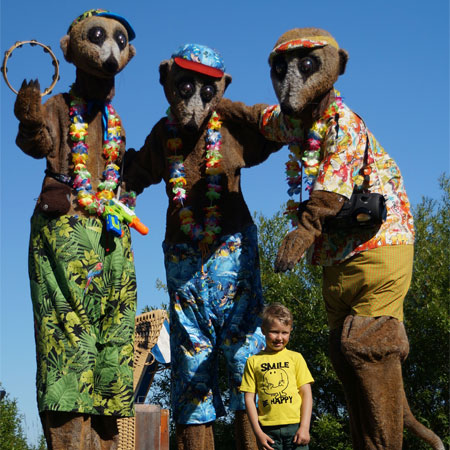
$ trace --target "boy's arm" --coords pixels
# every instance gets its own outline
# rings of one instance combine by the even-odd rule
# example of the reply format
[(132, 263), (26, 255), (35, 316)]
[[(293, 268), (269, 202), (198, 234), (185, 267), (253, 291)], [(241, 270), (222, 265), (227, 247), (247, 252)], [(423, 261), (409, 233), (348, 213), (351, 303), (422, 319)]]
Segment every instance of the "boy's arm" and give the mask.
[(311, 385), (312, 384), (308, 383), (303, 385), (299, 388), (299, 392), (302, 399), (301, 412), (301, 419), (300, 426), (296, 433), (294, 437), (294, 443), (301, 445), (307, 445), (310, 441), (310, 424), (312, 412), (312, 403), (313, 405)]
[(262, 430), (258, 420), (258, 414), (256, 406), (256, 394), (252, 392), (245, 392), (244, 395), (245, 402), (247, 414), (251, 425), (259, 445), (261, 449), (268, 450), (272, 450), (274, 449), (269, 445), (275, 442), (267, 435)]

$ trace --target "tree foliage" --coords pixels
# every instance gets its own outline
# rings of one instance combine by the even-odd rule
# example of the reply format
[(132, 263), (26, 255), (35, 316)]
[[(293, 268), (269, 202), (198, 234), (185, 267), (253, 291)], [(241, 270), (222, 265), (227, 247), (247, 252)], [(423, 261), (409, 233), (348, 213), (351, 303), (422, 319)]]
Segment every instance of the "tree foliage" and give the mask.
[(24, 433), (22, 422), (23, 418), (20, 414), (17, 406), (17, 402), (15, 399), (11, 399), (7, 393), (4, 398), (0, 402), (0, 450), (29, 450)]
[(0, 450), (47, 450), (44, 437), (41, 435), (40, 440), (37, 446), (28, 445), (23, 426), (23, 421), (24, 419), (18, 408), (16, 399), (11, 399), (8, 393), (0, 401)]
[[(450, 211), (450, 178), (444, 175), (439, 179), (442, 192), (440, 201), (425, 199), (416, 207), (414, 212), (416, 235), (415, 253), (412, 284), (405, 300), (405, 325), (410, 341), (410, 353), (404, 365), (405, 388), (410, 406), (417, 419), (433, 430), (449, 445), (449, 332), (450, 328), (449, 309), (449, 291)], [(428, 448), (414, 437), (406, 435), (405, 443), (418, 450)]]

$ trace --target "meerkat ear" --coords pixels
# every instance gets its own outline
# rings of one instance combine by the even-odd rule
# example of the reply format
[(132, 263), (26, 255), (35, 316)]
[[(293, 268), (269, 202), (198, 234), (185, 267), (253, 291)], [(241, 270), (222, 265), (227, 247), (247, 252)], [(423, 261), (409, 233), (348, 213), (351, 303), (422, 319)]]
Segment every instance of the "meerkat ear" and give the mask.
[(136, 55), (136, 51), (135, 47), (131, 44), (129, 44), (129, 56), (128, 61), (129, 61)]
[(224, 75), (225, 79), (225, 91), (229, 85), (232, 81), (232, 79), (231, 75), (227, 74)]
[(166, 82), (167, 77), (171, 66), (171, 61), (167, 60), (165, 60), (161, 62), (159, 66), (160, 80), (160, 84), (164, 86)]
[(347, 60), (348, 62), (349, 55), (347, 51), (343, 49), (339, 49), (339, 75), (345, 74), (344, 73), (346, 68)]
[(70, 36), (68, 35), (66, 35), (62, 37), (60, 41), (60, 47), (67, 62), (72, 62), (72, 60), (69, 53), (71, 52), (69, 51), (70, 45)]

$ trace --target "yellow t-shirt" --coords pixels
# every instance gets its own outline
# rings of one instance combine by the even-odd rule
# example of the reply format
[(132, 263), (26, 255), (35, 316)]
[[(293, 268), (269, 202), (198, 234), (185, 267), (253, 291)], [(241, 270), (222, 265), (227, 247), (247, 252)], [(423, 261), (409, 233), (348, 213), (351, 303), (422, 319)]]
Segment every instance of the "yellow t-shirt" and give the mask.
[(300, 423), (300, 413), (302, 400), (299, 393), (299, 388), (305, 384), (315, 382), (302, 355), (286, 348), (279, 352), (271, 353), (264, 350), (248, 359), (245, 368), (242, 383), (240, 388), (241, 392), (250, 392), (258, 394), (258, 419), (262, 426), (283, 425)]

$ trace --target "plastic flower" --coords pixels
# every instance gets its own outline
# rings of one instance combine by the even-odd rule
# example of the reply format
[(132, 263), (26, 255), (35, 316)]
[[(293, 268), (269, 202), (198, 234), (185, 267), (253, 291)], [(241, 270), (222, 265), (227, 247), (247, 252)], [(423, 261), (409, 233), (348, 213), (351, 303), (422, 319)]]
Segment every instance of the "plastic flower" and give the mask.
[[(205, 139), (206, 149), (205, 174), (207, 175), (207, 182), (208, 188), (205, 196), (211, 201), (211, 206), (207, 208), (203, 227), (196, 223), (192, 211), (188, 208), (182, 208), (179, 213), (180, 223), (180, 229), (192, 239), (208, 245), (214, 243), (217, 236), (221, 231), (220, 225), (218, 226), (220, 215), (217, 208), (213, 203), (219, 200), (221, 195), (220, 174), (223, 170), (220, 164), (222, 158), (221, 149), (221, 137), (220, 129), (222, 124), (216, 112), (213, 112), (207, 126), (207, 130)], [(168, 156), (169, 166), (169, 182), (172, 186), (172, 192), (175, 194), (172, 200), (177, 203), (183, 204), (187, 196), (184, 187), (187, 183), (185, 177), (184, 159), (182, 155), (176, 155), (177, 151), (182, 149), (182, 139), (176, 136), (177, 129), (175, 120), (171, 113), (169, 108), (167, 112), (166, 128), (172, 137), (168, 139), (166, 145), (168, 150), (173, 154)]]
[[(334, 124), (330, 119), (334, 118), (342, 105), (342, 100), (338, 91), (335, 91), (335, 100), (327, 109), (323, 114), (311, 127), (308, 131), (304, 140), (301, 137), (302, 133), (300, 128), (300, 123), (287, 119), (290, 125), (291, 135), (295, 136), (289, 146), (290, 153), (289, 159), (286, 163), (286, 175), (289, 188), (287, 192), (290, 197), (296, 194), (301, 194), (302, 184), (302, 178), (301, 174), (303, 166), (306, 182), (305, 190), (310, 192), (319, 173), (320, 157), (320, 150), (329, 131)], [(289, 199), (285, 212), (294, 227), (298, 225), (298, 218), (297, 214), (299, 203)], [(263, 117), (262, 126), (266, 125), (273, 110), (268, 113), (269, 107)]]
[(100, 182), (98, 188), (99, 192), (96, 194), (92, 193), (91, 175), (87, 169), (88, 155), (88, 146), (84, 143), (85, 139), (88, 134), (88, 124), (84, 122), (83, 116), (87, 110), (85, 100), (74, 96), (73, 90), (70, 91), (71, 99), (69, 113), (71, 124), (69, 130), (69, 134), (73, 143), (71, 150), (72, 154), (72, 160), (75, 167), (74, 172), (76, 175), (73, 183), (73, 187), (78, 190), (77, 199), (78, 203), (89, 213), (94, 214), (102, 214), (104, 209), (103, 201), (112, 199), (120, 178), (118, 166), (114, 164), (118, 157), (121, 143), (121, 123), (119, 118), (114, 109), (110, 103), (106, 103), (107, 119), (107, 136), (103, 144), (103, 156), (106, 158), (105, 169), (103, 173), (104, 180)]

